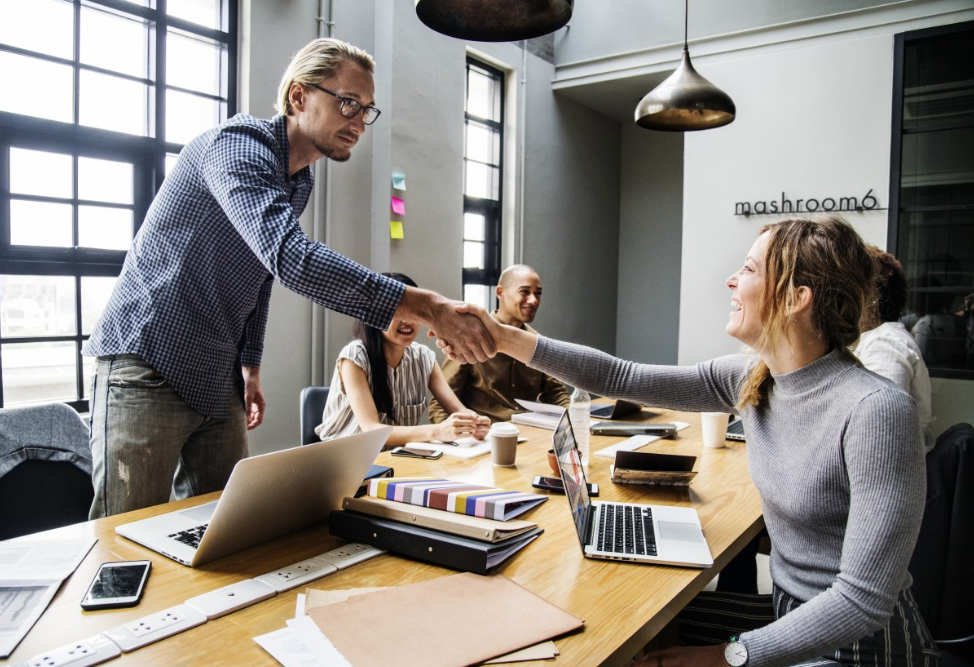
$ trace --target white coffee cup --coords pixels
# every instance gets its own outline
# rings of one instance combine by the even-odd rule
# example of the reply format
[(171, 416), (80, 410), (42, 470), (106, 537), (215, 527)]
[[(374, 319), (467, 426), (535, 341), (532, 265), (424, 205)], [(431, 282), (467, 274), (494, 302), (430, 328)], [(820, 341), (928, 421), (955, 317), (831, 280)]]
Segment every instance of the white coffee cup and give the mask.
[(701, 412), (701, 422), (702, 438), (705, 446), (713, 448), (720, 448), (725, 446), (726, 435), (729, 418), (728, 413), (718, 412)]
[(516, 458), (516, 450), (519, 433), (519, 429), (513, 423), (500, 422), (492, 425), (489, 434), (489, 438), (491, 446), (491, 460), (494, 465), (505, 467), (514, 467)]

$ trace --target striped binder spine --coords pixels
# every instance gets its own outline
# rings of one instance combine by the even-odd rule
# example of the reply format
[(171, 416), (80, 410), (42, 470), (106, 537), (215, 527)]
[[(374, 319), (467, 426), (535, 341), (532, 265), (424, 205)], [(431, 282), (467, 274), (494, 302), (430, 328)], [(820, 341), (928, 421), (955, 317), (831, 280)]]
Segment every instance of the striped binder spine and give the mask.
[(501, 489), (430, 477), (396, 477), (370, 480), (368, 494), (373, 497), (427, 507), (462, 514), (498, 520), (507, 520), (543, 501), (547, 497), (536, 494)]

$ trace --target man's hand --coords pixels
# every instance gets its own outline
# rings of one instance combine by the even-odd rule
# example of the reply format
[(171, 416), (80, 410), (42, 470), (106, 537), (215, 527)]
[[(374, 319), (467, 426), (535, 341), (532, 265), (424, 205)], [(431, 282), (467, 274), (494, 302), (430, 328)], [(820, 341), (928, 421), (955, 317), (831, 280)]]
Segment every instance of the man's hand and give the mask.
[(494, 341), (480, 319), (480, 313), (469, 311), (462, 311), (463, 302), (452, 301), (436, 293), (412, 287), (408, 287), (396, 312), (396, 318), (417, 320), (427, 325), (430, 330), (430, 334), (448, 342), (452, 350), (451, 357), (463, 363), (473, 363), (485, 361), (496, 354), (496, 347)]
[(247, 429), (252, 430), (262, 423), (265, 407), (265, 401), (261, 390), (259, 376), (259, 368), (242, 366), (242, 371), (244, 382), (244, 403), (247, 420)]
[[(496, 351), (501, 351), (504, 331), (503, 327), (492, 315), (482, 308), (476, 305), (465, 302), (460, 302), (455, 306), (456, 312), (465, 315), (473, 315), (479, 318), (485, 329), (494, 343)], [(437, 341), (437, 346), (451, 359), (458, 359), (457, 352), (448, 338), (441, 336)]]

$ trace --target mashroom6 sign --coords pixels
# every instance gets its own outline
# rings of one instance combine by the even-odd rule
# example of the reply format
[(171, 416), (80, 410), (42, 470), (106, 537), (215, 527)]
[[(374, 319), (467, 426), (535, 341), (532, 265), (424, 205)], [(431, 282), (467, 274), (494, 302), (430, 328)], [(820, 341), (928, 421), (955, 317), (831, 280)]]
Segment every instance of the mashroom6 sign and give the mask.
[(744, 216), (770, 214), (801, 213), (815, 213), (839, 211), (852, 211), (887, 210), (881, 207), (871, 188), (863, 197), (847, 196), (816, 198), (800, 198), (792, 200), (786, 197), (786, 193), (782, 191), (780, 199), (738, 202), (735, 203), (735, 216)]

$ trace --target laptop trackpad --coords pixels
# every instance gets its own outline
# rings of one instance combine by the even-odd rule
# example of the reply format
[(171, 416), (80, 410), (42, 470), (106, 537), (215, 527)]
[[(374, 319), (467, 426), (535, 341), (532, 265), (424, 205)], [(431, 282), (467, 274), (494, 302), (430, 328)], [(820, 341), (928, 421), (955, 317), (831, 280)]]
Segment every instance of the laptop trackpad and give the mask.
[(208, 522), (214, 511), (217, 503), (217, 501), (213, 501), (202, 505), (190, 508), (180, 512), (181, 515), (191, 520), (203, 523)]
[(661, 538), (665, 540), (672, 540), (698, 543), (703, 541), (703, 537), (702, 532), (698, 526), (690, 523), (666, 521), (659, 521), (658, 526)]

